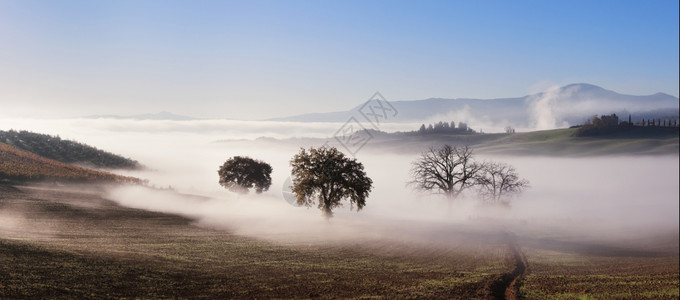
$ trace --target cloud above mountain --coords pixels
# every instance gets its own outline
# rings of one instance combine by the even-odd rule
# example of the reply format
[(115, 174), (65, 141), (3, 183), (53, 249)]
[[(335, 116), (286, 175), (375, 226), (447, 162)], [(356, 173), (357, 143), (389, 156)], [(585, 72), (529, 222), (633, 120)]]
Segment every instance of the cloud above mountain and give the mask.
[[(402, 101), (389, 101), (399, 113), (390, 122), (425, 122), (448, 121), (465, 122), (474, 127), (495, 129), (497, 131), (509, 125), (519, 128), (534, 129), (550, 129), (580, 124), (594, 115), (611, 114), (632, 114), (634, 120), (644, 118), (677, 117), (680, 102), (677, 97), (661, 93), (644, 96), (639, 96), (620, 94), (594, 85), (581, 83), (568, 85), (563, 87), (553, 86), (542, 92), (515, 98), (481, 99), (451, 99), (433, 98), (424, 100)], [(336, 112), (309, 114), (273, 119), (280, 121), (319, 122), (342, 122), (359, 113), (360, 105), (349, 110)]]

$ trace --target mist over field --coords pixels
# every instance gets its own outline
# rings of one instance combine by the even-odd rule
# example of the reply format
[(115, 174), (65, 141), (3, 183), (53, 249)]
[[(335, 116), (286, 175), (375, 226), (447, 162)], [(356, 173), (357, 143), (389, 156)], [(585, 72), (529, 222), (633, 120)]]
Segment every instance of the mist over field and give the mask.
[[(668, 231), (678, 231), (678, 156), (617, 156), (582, 158), (568, 158), (477, 155), (478, 161), (491, 160), (513, 164), (521, 176), (529, 180), (532, 187), (512, 201), (512, 209), (491, 212), (478, 206), (474, 198), (459, 199), (450, 207), (443, 197), (414, 191), (406, 185), (411, 164), (418, 156), (417, 152), (389, 153), (368, 144), (366, 148), (356, 153), (356, 158), (365, 165), (367, 174), (375, 184), (363, 210), (358, 213), (346, 207), (338, 209), (331, 222), (326, 221), (316, 207), (307, 208), (290, 206), (283, 197), (282, 190), (290, 171), (289, 160), (303, 147), (320, 146), (326, 136), (332, 142), (339, 123), (313, 124), (274, 122), (212, 121), (139, 121), (98, 119), (92, 120), (75, 119), (13, 122), (16, 128), (56, 134), (139, 160), (148, 170), (117, 172), (149, 180), (149, 185), (160, 189), (141, 187), (120, 187), (111, 189), (106, 196), (125, 206), (178, 214), (196, 219), (199, 225), (232, 230), (237, 233), (274, 240), (342, 240), (368, 238), (398, 238), (430, 242), (446, 239), (455, 239), (455, 235), (441, 233), (447, 231), (454, 232), (460, 228), (530, 230), (551, 228), (565, 233), (596, 239), (630, 238)], [(262, 194), (239, 195), (226, 190), (218, 184), (217, 169), (228, 157), (244, 155), (268, 162), (273, 167), (271, 188)], [(284, 138), (316, 137), (321, 139), (284, 141), (256, 140), (261, 136)]]
[[(680, 295), (680, 122), (679, 1), (639, 1), (166, 1), (0, 0), (0, 299), (331, 299), (678, 299)], [(307, 207), (298, 207), (296, 193), (319, 191), (323, 199), (301, 199)]]

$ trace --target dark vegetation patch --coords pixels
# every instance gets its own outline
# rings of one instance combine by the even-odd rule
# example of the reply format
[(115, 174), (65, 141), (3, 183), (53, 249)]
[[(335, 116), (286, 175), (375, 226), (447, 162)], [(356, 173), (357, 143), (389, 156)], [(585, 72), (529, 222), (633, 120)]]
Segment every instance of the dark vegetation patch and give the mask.
[(577, 128), (576, 132), (574, 132), (574, 136), (579, 137), (591, 137), (607, 139), (657, 139), (678, 138), (680, 131), (680, 127), (658, 127), (626, 126), (618, 125), (620, 126), (599, 127), (592, 125), (584, 125)]

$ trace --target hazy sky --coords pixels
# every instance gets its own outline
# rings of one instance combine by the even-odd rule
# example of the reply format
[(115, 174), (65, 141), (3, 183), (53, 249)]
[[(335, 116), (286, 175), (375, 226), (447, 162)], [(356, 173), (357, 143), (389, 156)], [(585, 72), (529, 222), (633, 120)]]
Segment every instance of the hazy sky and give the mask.
[(523, 96), (551, 85), (587, 82), (623, 93), (642, 95), (662, 92), (678, 96), (678, 26), (678, 1), (292, 1), (62, 1), (0, 0), (0, 117), (69, 117), (96, 114), (140, 114), (166, 110), (174, 113), (209, 118), (260, 119), (303, 113), (344, 110), (362, 103), (378, 90), (389, 100), (409, 100), (436, 97), (463, 97), (486, 98)]

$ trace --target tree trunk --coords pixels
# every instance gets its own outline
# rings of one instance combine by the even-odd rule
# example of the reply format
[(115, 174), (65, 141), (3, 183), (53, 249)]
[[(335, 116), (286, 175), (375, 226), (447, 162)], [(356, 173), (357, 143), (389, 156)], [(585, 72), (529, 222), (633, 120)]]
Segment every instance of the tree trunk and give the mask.
[(452, 205), (456, 197), (452, 191), (450, 191), (446, 193), (446, 194), (448, 209), (448, 213), (450, 216), (453, 212), (453, 208)]
[(327, 203), (324, 208), (323, 213), (327, 220), (333, 217), (333, 213), (332, 212), (329, 205)]
[(333, 216), (330, 200), (329, 201), (330, 196), (323, 195), (323, 204), (324, 202), (323, 213), (327, 220), (328, 219), (332, 218)]

